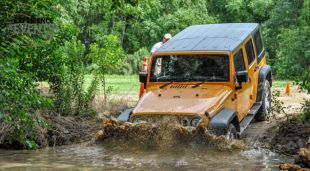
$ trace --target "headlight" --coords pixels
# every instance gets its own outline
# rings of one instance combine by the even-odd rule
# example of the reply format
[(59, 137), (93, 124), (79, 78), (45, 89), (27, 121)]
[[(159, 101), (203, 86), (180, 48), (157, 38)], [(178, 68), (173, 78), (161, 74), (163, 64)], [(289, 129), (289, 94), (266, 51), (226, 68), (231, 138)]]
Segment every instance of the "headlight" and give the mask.
[(132, 121), (132, 123), (136, 124), (142, 121), (140, 119), (139, 117), (134, 117)]
[(188, 126), (188, 121), (185, 119), (181, 121), (183, 122), (181, 123), (183, 127), (184, 125), (185, 127)]
[(196, 127), (198, 124), (200, 120), (199, 118), (193, 118), (190, 123), (191, 126)]

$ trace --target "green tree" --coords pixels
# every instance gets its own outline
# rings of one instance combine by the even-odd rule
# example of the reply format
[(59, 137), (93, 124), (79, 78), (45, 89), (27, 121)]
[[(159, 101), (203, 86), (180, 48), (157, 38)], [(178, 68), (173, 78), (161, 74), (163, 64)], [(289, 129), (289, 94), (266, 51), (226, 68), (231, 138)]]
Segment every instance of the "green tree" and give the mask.
[(117, 66), (121, 65), (123, 57), (123, 51), (119, 44), (119, 41), (117, 36), (113, 35), (108, 35), (104, 43), (104, 47), (102, 48), (101, 48), (96, 44), (95, 43), (90, 46), (91, 51), (89, 55), (89, 58), (93, 59), (94, 63), (98, 65), (97, 69), (94, 71), (94, 75), (95, 79), (99, 79), (102, 83), (103, 88), (104, 92), (105, 102), (106, 104), (107, 98), (106, 83), (105, 79), (105, 75), (108, 73), (113, 71)]

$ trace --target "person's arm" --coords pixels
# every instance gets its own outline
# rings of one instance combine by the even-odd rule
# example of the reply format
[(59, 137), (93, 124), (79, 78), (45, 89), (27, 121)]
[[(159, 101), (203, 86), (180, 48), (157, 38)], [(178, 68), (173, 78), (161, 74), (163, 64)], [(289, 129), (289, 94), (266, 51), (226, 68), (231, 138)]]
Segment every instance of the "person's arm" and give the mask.
[(161, 42), (156, 43), (153, 47), (152, 46), (151, 53), (153, 53), (158, 49), (160, 48), (163, 43)]

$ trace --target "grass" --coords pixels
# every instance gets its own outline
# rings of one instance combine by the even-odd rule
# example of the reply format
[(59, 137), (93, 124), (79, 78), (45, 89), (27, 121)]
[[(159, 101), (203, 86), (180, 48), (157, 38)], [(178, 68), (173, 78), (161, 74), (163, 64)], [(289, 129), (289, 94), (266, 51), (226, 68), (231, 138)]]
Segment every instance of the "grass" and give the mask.
[(285, 80), (273, 80), (272, 85), (274, 87), (279, 88), (284, 87), (282, 88), (286, 87), (287, 82), (289, 82), (291, 86), (293, 85), (293, 81)]
[[(138, 95), (139, 91), (139, 82), (138, 75), (106, 75), (106, 80), (107, 88), (112, 86), (112, 90), (111, 94), (118, 95), (134, 95), (132, 94)], [(87, 87), (89, 86), (92, 79), (92, 75), (87, 75), (85, 79), (85, 86)], [(99, 90), (103, 90), (103, 86), (99, 87)]]

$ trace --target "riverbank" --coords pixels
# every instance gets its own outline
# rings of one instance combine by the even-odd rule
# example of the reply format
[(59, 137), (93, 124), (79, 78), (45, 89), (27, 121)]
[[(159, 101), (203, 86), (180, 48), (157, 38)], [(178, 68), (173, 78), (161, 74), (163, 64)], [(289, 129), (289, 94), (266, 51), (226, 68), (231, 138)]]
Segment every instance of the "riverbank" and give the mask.
[(266, 146), (276, 152), (288, 155), (293, 155), (297, 154), (298, 150), (305, 147), (307, 142), (310, 137), (310, 123), (308, 122), (302, 122), (297, 120), (297, 118), (293, 118), (288, 121), (284, 121), (278, 124), (273, 126), (266, 131), (263, 136), (261, 140), (261, 142), (263, 142), (268, 145)]
[[(44, 120), (47, 125), (46, 127), (42, 127), (38, 126), (35, 129), (36, 133), (36, 137), (35, 141), (40, 148), (52, 147), (64, 145), (76, 144), (92, 140), (95, 134), (100, 127), (100, 123), (97, 119), (93, 117), (73, 116), (62, 116), (55, 114), (49, 114), (43, 116)], [(9, 143), (10, 137), (12, 135), (13, 128), (8, 125), (4, 123), (1, 123), (0, 135), (0, 148), (5, 149), (22, 149), (22, 146), (18, 145), (21, 143)]]
[[(310, 99), (310, 95), (305, 92), (301, 92), (297, 87), (293, 87), (290, 95), (281, 95), (278, 99), (282, 104), (283, 112), (273, 117), (271, 125), (267, 130), (263, 132), (259, 139), (259, 141), (262, 147), (269, 149), (274, 152), (288, 156), (295, 160), (295, 162), (286, 163), (282, 163), (279, 168), (282, 170), (310, 170), (310, 122), (302, 119), (301, 114), (302, 113), (301, 108), (302, 107), (301, 103), (306, 99)], [(275, 88), (275, 90), (279, 90), (279, 88)]]
[(259, 141), (261, 147), (268, 149), (276, 153), (288, 156), (296, 162), (285, 163), (281, 163), (279, 167), (281, 171), (282, 170), (310, 170), (310, 128), (310, 122), (302, 122), (297, 119), (297, 116), (288, 120), (289, 121), (285, 120), (272, 126), (265, 131), (258, 141)]

